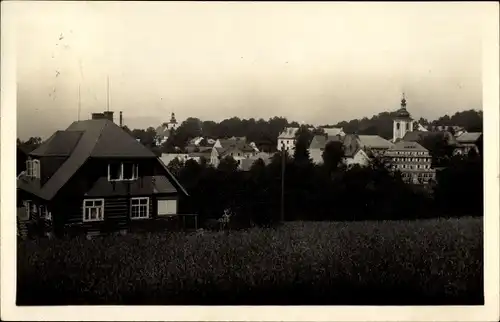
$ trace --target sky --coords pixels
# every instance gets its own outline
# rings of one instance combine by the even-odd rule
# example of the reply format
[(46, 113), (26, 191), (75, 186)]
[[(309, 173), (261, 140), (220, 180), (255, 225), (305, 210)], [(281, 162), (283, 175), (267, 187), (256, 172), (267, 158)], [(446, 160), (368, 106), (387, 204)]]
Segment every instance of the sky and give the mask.
[(109, 79), (109, 108), (117, 114), (123, 110), (124, 123), (131, 128), (155, 127), (170, 118), (170, 113), (175, 112), (179, 122), (189, 117), (218, 121), (235, 116), (242, 118), (265, 118), (282, 115), (290, 120), (318, 125), (371, 116), (380, 112), (397, 110), (404, 91), (408, 102), (407, 108), (414, 118), (424, 117), (430, 119), (468, 109), (482, 109), (481, 56), (483, 7), (470, 3), (378, 3), (278, 2), (274, 3), (106, 2), (40, 2), (18, 3), (9, 7), (15, 19), (17, 70), (17, 131), (21, 139), (37, 136), (46, 137), (69, 126), (72, 121), (89, 118), (91, 113), (107, 110), (107, 79)]

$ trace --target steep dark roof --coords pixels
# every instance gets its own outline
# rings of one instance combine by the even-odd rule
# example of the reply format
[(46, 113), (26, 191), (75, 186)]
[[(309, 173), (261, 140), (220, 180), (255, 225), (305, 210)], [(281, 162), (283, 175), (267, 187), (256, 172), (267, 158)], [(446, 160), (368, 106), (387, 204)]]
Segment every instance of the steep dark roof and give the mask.
[(82, 131), (56, 131), (49, 139), (40, 145), (40, 146), (30, 153), (30, 155), (35, 156), (69, 156), (79, 141), (84, 132)]
[(230, 138), (232, 139), (220, 139), (219, 141), (222, 147), (223, 148), (217, 148), (218, 153), (223, 153), (230, 150), (240, 150), (243, 152), (251, 152), (255, 151), (253, 147), (251, 147), (245, 140), (234, 138)]
[[(44, 199), (49, 200), (53, 198), (57, 193), (68, 181), (86, 161), (90, 157), (102, 158), (121, 157), (133, 157), (156, 158), (164, 167), (176, 186), (180, 189), (187, 195), (187, 193), (184, 189), (161, 161), (155, 154), (140, 143), (113, 122), (106, 119), (99, 119), (95, 120), (88, 120), (75, 122), (69, 126), (65, 132), (72, 132), (61, 135), (57, 142), (66, 142), (73, 143), (69, 138), (75, 138), (80, 132), (80, 137), (67, 159), (48, 181), (41, 187), (35, 185), (22, 179), (18, 181), (19, 187), (35, 194)], [(58, 134), (56, 133), (51, 140), (47, 140), (48, 146), (43, 148), (45, 151), (50, 150), (53, 143)], [(54, 150), (64, 150), (62, 147)]]
[(310, 144), (309, 149), (324, 149), (325, 147), (328, 143), (333, 141), (338, 142), (342, 142), (343, 138), (339, 135), (315, 135), (312, 140)]
[(409, 141), (401, 140), (394, 144), (395, 145), (388, 150), (391, 151), (402, 151), (406, 150), (419, 151), (428, 151), (426, 148), (419, 144), (420, 143)]
[(408, 132), (404, 135), (403, 140), (406, 141), (411, 142), (415, 142), (420, 141), (427, 138), (434, 137), (442, 135), (447, 139), (448, 144), (452, 145), (456, 144), (456, 142), (455, 138), (450, 132), (446, 131), (411, 131), (413, 132)]
[(403, 107), (399, 109), (396, 113), (396, 117), (399, 118), (410, 118), (410, 114), (409, 113), (406, 109), (406, 108)]
[(84, 145), (86, 152), (90, 153), (89, 157), (132, 157), (136, 158), (141, 157), (155, 157), (155, 154), (123, 130), (117, 125), (111, 121), (103, 119), (98, 120), (89, 120), (74, 122), (66, 131), (85, 131), (82, 141), (87, 135), (87, 139)]
[(357, 135), (357, 138), (359, 142), (360, 146), (368, 148), (377, 149), (387, 149), (391, 148), (393, 144), (387, 140), (377, 135)]
[(460, 143), (474, 143), (478, 141), (482, 134), (481, 132), (466, 132), (457, 137), (456, 140)]
[(312, 140), (309, 147), (311, 149), (322, 149), (325, 147), (327, 138), (326, 139), (326, 135), (315, 135)]

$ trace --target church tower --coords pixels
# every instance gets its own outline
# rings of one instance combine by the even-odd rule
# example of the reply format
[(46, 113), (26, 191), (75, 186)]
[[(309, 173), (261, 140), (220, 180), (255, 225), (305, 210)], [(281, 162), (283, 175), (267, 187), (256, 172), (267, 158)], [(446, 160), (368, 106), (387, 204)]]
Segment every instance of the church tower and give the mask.
[(168, 129), (174, 129), (174, 130), (176, 129), (178, 124), (175, 117), (175, 113), (172, 112), (170, 122), (169, 120), (168, 126), (167, 124)]
[(402, 139), (407, 132), (413, 132), (413, 121), (409, 113), (406, 109), (406, 101), (404, 93), (401, 102), (401, 108), (396, 112), (396, 116), (393, 121), (393, 143), (400, 139)]

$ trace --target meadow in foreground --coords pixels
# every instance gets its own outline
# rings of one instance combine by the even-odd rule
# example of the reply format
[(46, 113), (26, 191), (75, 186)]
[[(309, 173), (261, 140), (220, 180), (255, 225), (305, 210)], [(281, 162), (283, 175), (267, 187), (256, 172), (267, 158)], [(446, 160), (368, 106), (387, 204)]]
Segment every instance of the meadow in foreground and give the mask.
[(330, 222), (293, 222), (276, 229), (257, 228), (244, 231), (196, 234), (173, 233), (117, 236), (93, 239), (51, 240), (44, 239), (18, 242), (18, 276), (17, 305), (115, 304), (184, 305), (194, 304), (203, 305), (418, 305), (479, 305), (483, 303), (483, 218), (461, 218), (412, 221), (334, 223)]

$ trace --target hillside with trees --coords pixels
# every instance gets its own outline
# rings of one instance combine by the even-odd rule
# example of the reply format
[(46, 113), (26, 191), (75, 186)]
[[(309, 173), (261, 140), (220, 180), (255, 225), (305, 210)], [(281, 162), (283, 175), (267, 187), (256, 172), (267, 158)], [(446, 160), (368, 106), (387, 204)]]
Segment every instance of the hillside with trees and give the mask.
[(201, 164), (191, 160), (184, 164), (176, 159), (167, 166), (172, 170), (191, 193), (190, 205), (184, 211), (199, 214), (201, 221), (218, 218), (228, 208), (235, 214), (234, 220), (241, 225), (271, 225), (280, 221), (281, 205), (282, 163), (285, 158), (284, 179), (284, 208), (285, 220), (341, 221), (418, 219), (436, 217), (482, 216), (483, 179), (482, 174), (482, 156), (472, 153), (465, 156), (450, 156), (447, 168), (437, 172), (437, 182), (433, 183), (429, 189), (424, 189), (403, 183), (400, 171), (392, 172), (390, 161), (382, 158), (374, 158), (368, 167), (355, 166), (347, 169), (342, 163), (343, 149), (339, 142), (330, 142), (325, 148), (322, 165), (314, 165), (309, 156), (306, 143), (310, 134), (304, 126), (298, 132), (297, 143), (294, 155), (276, 153), (267, 167), (262, 160), (257, 161), (248, 172), (238, 171), (236, 162), (230, 157), (222, 160), (218, 168), (213, 168), (205, 162)]

